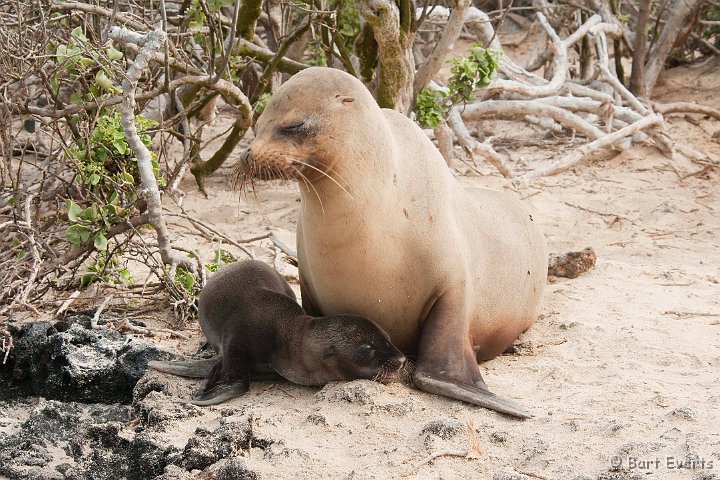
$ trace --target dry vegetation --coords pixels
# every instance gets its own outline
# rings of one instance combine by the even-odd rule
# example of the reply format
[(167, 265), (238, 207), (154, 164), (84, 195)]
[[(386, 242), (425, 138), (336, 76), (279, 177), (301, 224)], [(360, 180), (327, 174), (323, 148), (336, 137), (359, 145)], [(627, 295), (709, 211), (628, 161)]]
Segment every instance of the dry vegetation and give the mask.
[[(208, 271), (230, 259), (220, 245), (232, 245), (252, 257), (247, 245), (270, 238), (280, 258), (294, 254), (273, 234), (242, 240), (221, 232), (184, 211), (180, 182), (189, 170), (204, 193), (207, 179), (231, 156), (274, 89), (290, 75), (314, 63), (344, 69), (364, 79), (382, 106), (410, 113), (415, 106), (419, 123), (433, 126), (432, 134), (451, 167), (458, 159), (469, 165), (484, 157), (506, 178), (548, 176), (577, 165), (599, 151), (622, 151), (637, 143), (651, 145), (672, 160), (685, 156), (705, 171), (717, 167), (717, 160), (691, 146), (673, 141), (666, 131), (665, 115), (690, 112), (720, 119), (718, 109), (682, 102), (658, 103), (648, 100), (661, 69), (668, 64), (698, 62), (718, 54), (720, 7), (712, 1), (612, 2), (590, 1), (583, 5), (539, 2), (496, 10), (464, 1), (418, 5), (409, 0), (362, 0), (330, 4), (251, 0), (242, 2), (191, 0), (150, 3), (120, 1), (104, 4), (56, 1), (0, 2), (0, 146), (2, 150), (0, 208), (0, 332), (3, 353), (9, 352), (11, 339), (3, 324), (23, 313), (66, 312), (77, 297), (98, 297), (88, 305), (101, 311), (114, 300), (167, 294), (178, 324), (194, 312), (194, 298)], [(477, 120), (489, 118), (508, 119), (569, 140), (582, 137), (585, 143), (552, 163), (518, 173), (507, 155), (497, 152), (500, 139), (472, 130)], [(486, 48), (502, 51), (496, 28), (511, 23), (520, 26), (521, 40), (532, 39), (536, 44), (524, 67), (503, 54), (488, 54)], [(203, 265), (204, 254), (172, 242), (170, 218), (217, 244), (211, 264)], [(473, 41), (477, 53), (455, 62), (450, 78), (444, 68), (458, 39)], [(484, 54), (497, 61), (496, 70), (476, 75)], [(220, 109), (229, 120), (223, 130), (208, 128)], [(623, 71), (630, 62), (633, 66), (630, 79)], [(635, 35), (636, 29), (648, 30), (648, 35)]]

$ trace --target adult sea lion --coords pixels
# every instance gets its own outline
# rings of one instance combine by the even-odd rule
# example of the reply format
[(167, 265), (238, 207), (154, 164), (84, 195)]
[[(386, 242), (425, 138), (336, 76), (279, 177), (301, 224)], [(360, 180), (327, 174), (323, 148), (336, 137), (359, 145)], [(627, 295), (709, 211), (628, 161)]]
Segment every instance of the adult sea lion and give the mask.
[(301, 208), (297, 231), (297, 247), (303, 308), (310, 314), (352, 313), (372, 317), (404, 354), (417, 356), (414, 384), (422, 390), (451, 397), (519, 417), (529, 416), (519, 405), (490, 393), (480, 374), (477, 363), (502, 353), (532, 324), (538, 312), (547, 273), (548, 259), (544, 236), (521, 202), (506, 193), (484, 190), (471, 198), (454, 178), (438, 150), (416, 124), (398, 112), (380, 108), (361, 82), (343, 71), (326, 68), (309, 68), (295, 75), (274, 94), (256, 123), (256, 137), (236, 167), (242, 178), (297, 178), (301, 194)]
[(355, 315), (333, 315), (319, 318), (308, 316), (297, 302), (294, 292), (278, 272), (262, 262), (250, 260), (227, 265), (218, 270), (209, 280), (200, 295), (198, 302), (199, 323), (209, 343), (217, 354), (215, 358), (206, 360), (158, 361), (149, 362), (150, 367), (163, 372), (195, 378), (206, 378), (204, 385), (191, 403), (199, 405), (214, 405), (243, 394), (249, 389), (250, 379), (274, 379), (279, 375), (292, 382), (304, 385), (323, 385), (331, 381), (370, 378), (396, 371), (404, 362), (404, 356), (390, 341), (387, 334), (369, 319)]

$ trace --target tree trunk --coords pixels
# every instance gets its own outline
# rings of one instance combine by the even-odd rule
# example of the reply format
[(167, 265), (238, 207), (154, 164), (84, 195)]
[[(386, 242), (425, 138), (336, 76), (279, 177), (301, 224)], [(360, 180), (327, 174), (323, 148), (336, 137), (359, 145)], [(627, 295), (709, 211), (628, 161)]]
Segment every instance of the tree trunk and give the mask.
[(415, 7), (413, 0), (399, 0), (398, 4), (391, 0), (357, 0), (357, 7), (366, 23), (370, 28), (377, 45), (378, 63), (375, 96), (378, 103), (381, 107), (394, 109), (404, 114), (409, 114), (413, 99), (413, 86), (415, 70), (412, 48), (416, 30)]
[(671, 52), (677, 40), (689, 25), (688, 21), (697, 9), (701, 7), (705, 2), (705, 0), (674, 0), (670, 9), (670, 13), (657, 43), (653, 49), (649, 52), (648, 59), (645, 65), (645, 78), (644, 87), (648, 97), (651, 94), (654, 87), (660, 74), (664, 68), (665, 63)]
[(648, 94), (645, 81), (645, 67), (647, 43), (647, 28), (652, 0), (641, 0), (639, 8), (634, 45), (634, 50), (632, 62), (632, 69), (629, 88), (637, 97), (647, 98)]

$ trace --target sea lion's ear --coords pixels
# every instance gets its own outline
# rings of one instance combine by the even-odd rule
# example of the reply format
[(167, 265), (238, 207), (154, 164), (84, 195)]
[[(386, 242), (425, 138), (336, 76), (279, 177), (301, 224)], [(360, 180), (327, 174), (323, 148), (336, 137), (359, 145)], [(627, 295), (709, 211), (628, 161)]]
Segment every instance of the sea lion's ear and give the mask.
[(346, 104), (354, 102), (354, 97), (341, 95), (337, 95), (336, 98), (337, 98), (342, 102), (340, 103)]

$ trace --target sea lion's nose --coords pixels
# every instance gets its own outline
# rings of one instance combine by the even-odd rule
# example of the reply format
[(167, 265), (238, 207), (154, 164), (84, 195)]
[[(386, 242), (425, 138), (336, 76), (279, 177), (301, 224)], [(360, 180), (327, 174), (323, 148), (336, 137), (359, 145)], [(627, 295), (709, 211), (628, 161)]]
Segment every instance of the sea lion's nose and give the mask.
[(394, 371), (399, 369), (402, 368), (406, 361), (406, 357), (405, 356), (401, 356), (397, 358), (396, 358), (391, 361), (390, 369)]
[(243, 153), (240, 159), (240, 163), (243, 169), (247, 168), (249, 166), (251, 159), (251, 155), (252, 153), (250, 148), (247, 148)]

